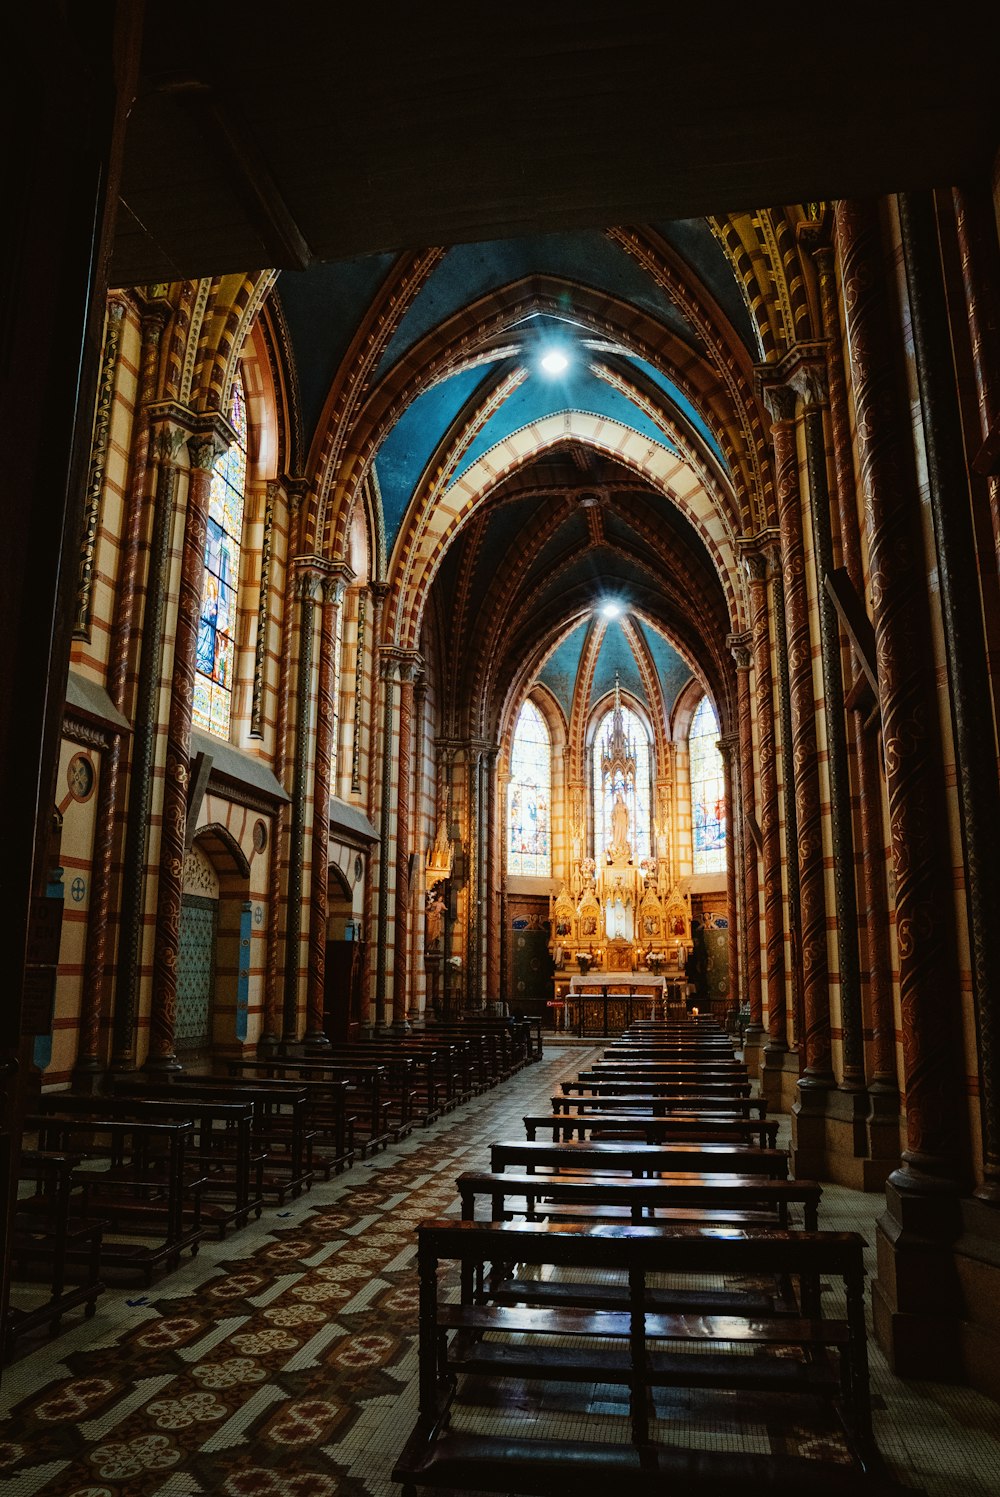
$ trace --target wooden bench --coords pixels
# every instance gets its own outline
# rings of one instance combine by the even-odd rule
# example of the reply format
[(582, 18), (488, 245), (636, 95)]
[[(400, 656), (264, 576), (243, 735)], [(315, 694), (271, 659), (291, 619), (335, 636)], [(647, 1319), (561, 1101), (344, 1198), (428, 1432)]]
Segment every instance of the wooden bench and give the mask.
[(787, 1154), (779, 1148), (752, 1148), (746, 1144), (630, 1144), (603, 1139), (575, 1139), (571, 1142), (546, 1142), (541, 1139), (505, 1139), (490, 1145), (490, 1169), (502, 1169), (507, 1165), (536, 1169), (591, 1171), (595, 1169), (620, 1169), (634, 1175), (688, 1173), (694, 1171), (703, 1174), (768, 1175), (774, 1180), (787, 1180)]
[(738, 1077), (727, 1080), (708, 1080), (697, 1075), (689, 1076), (665, 1076), (654, 1069), (646, 1072), (637, 1072), (627, 1069), (598, 1069), (592, 1068), (578, 1073), (577, 1081), (584, 1084), (613, 1082), (638, 1083), (644, 1086), (648, 1083), (657, 1083), (664, 1095), (682, 1095), (686, 1092), (709, 1096), (749, 1097), (751, 1093), (751, 1081), (747, 1078)]
[[(100, 1245), (101, 1276), (110, 1270), (137, 1271), (149, 1285), (158, 1266), (176, 1267), (185, 1248), (196, 1254), (204, 1231), (200, 1217), (200, 1197), (204, 1176), (190, 1167), (187, 1159), (195, 1128), (191, 1120), (142, 1121), (103, 1116), (97, 1108), (92, 1116), (80, 1117), (46, 1113), (25, 1118), (25, 1131), (37, 1133), (41, 1151), (78, 1154), (82, 1159), (71, 1175), (81, 1189), (70, 1201), (70, 1222), (75, 1225), (101, 1221), (105, 1226)], [(67, 1246), (66, 1263), (88, 1262), (90, 1247)], [(125, 1239), (137, 1237), (148, 1240), (137, 1242)]]
[(705, 1110), (668, 1111), (660, 1104), (639, 1105), (613, 1098), (580, 1099), (556, 1096), (551, 1099), (553, 1114), (579, 1119), (588, 1125), (587, 1131), (619, 1134), (631, 1132), (642, 1133), (650, 1143), (672, 1139), (687, 1141), (738, 1140), (757, 1143), (761, 1147), (775, 1148), (779, 1123), (776, 1119), (753, 1119)]
[(35, 1192), (27, 1197), (19, 1192), (13, 1211), (10, 1249), (13, 1280), (46, 1281), (50, 1292), (45, 1302), (23, 1309), (16, 1304), (16, 1290), (13, 1286), (3, 1337), (3, 1353), (8, 1356), (18, 1340), (44, 1326), (52, 1336), (59, 1331), (63, 1314), (82, 1305), (87, 1318), (95, 1313), (97, 1299), (105, 1289), (99, 1273), (104, 1222), (86, 1220), (79, 1211), (74, 1221), (72, 1207), (74, 1195), (81, 1196), (84, 1188), (74, 1177), (83, 1160), (82, 1154), (22, 1149), (19, 1158), (19, 1181), (35, 1183)]
[[(793, 1490), (780, 1485), (783, 1456), (713, 1460), (713, 1452), (684, 1450), (653, 1444), (650, 1415), (652, 1389), (669, 1386), (779, 1393), (834, 1401), (843, 1421), (849, 1447), (863, 1471), (878, 1470), (879, 1460), (872, 1433), (864, 1317), (862, 1241), (858, 1234), (726, 1231), (642, 1226), (569, 1227), (561, 1224), (449, 1222), (437, 1220), (418, 1228), (419, 1312), (419, 1416), (414, 1430), (392, 1473), (407, 1494), (422, 1485), (539, 1493), (560, 1492), (584, 1482), (589, 1492), (627, 1472), (639, 1490), (662, 1493), (663, 1472), (680, 1472), (679, 1491), (719, 1492), (719, 1482), (748, 1471), (759, 1491)], [(454, 1433), (447, 1426), (464, 1376), (627, 1385), (632, 1446), (641, 1463), (561, 1440), (562, 1461), (553, 1459), (553, 1443)], [(800, 1276), (805, 1284), (836, 1275), (845, 1283), (846, 1319), (824, 1319), (817, 1304), (796, 1319), (785, 1316), (688, 1316), (649, 1308), (647, 1277), (661, 1275)], [(437, 1283), (441, 1263), (458, 1263), (464, 1281), (485, 1279), (487, 1266), (515, 1261), (526, 1266), (613, 1273), (629, 1298), (623, 1308), (590, 1310), (442, 1301)], [(820, 1462), (792, 1460), (792, 1473), (811, 1494), (823, 1489), (803, 1476), (803, 1466), (825, 1472)], [(846, 1493), (854, 1488), (842, 1480), (829, 1490)], [(750, 1346), (758, 1355), (739, 1354)]]
[[(490, 1203), (492, 1220), (503, 1220), (509, 1215), (549, 1215), (548, 1205), (612, 1207), (611, 1220), (624, 1214), (639, 1224), (655, 1210), (678, 1221), (702, 1220), (785, 1229), (790, 1226), (788, 1206), (802, 1205), (805, 1231), (818, 1230), (817, 1214), (821, 1191), (819, 1184), (748, 1175), (678, 1175), (552, 1174), (522, 1173), (502, 1170), (463, 1172), (456, 1181), (464, 1220), (475, 1220), (475, 1200), (485, 1197)], [(526, 1201), (524, 1208), (510, 1205), (512, 1199)]]
[(554, 1142), (588, 1138), (640, 1138), (647, 1144), (675, 1145), (679, 1147), (716, 1149), (721, 1148), (740, 1149), (788, 1159), (785, 1151), (751, 1144), (740, 1131), (744, 1126), (755, 1129), (776, 1129), (776, 1121), (720, 1119), (717, 1126), (710, 1121), (700, 1128), (696, 1120), (684, 1120), (671, 1115), (661, 1117), (640, 1113), (555, 1113), (526, 1115), (523, 1119), (527, 1139), (534, 1140), (539, 1131), (550, 1133)]
[(310, 1121), (310, 1099), (305, 1084), (263, 1079), (180, 1074), (172, 1075), (167, 1085), (180, 1096), (192, 1099), (250, 1103), (253, 1109), (253, 1141), (265, 1154), (261, 1184), (262, 1192), (282, 1205), (288, 1197), (296, 1197), (311, 1186), (314, 1175), (313, 1154), (316, 1135)]
[(746, 1097), (739, 1095), (702, 1095), (685, 1089), (679, 1092), (668, 1085), (655, 1082), (598, 1082), (564, 1081), (559, 1084), (563, 1097), (578, 1097), (582, 1100), (598, 1098), (616, 1099), (630, 1108), (635, 1103), (649, 1106), (649, 1110), (656, 1111), (661, 1107), (665, 1115), (672, 1111), (701, 1110), (730, 1113), (740, 1116), (765, 1116), (767, 1109), (766, 1099), (759, 1097)]
[(428, 1039), (416, 1036), (403, 1039), (378, 1039), (332, 1045), (321, 1054), (307, 1047), (307, 1055), (314, 1060), (326, 1059), (335, 1063), (354, 1059), (386, 1063), (391, 1078), (393, 1065), (406, 1064), (407, 1079), (414, 1091), (412, 1115), (425, 1126), (447, 1111), (470, 1099), (477, 1092), (474, 1077), (476, 1062), (471, 1044), (466, 1040)]
[(86, 1118), (103, 1116), (144, 1121), (179, 1119), (192, 1121), (195, 1127), (186, 1162), (204, 1176), (199, 1200), (202, 1223), (215, 1226), (222, 1237), (228, 1225), (245, 1225), (252, 1210), (259, 1216), (263, 1201), (260, 1184), (264, 1153), (254, 1149), (252, 1135), (253, 1111), (249, 1103), (180, 1098), (168, 1087), (160, 1088), (154, 1097), (153, 1088), (119, 1077), (114, 1097), (57, 1092), (45, 1094), (39, 1099), (39, 1111)]

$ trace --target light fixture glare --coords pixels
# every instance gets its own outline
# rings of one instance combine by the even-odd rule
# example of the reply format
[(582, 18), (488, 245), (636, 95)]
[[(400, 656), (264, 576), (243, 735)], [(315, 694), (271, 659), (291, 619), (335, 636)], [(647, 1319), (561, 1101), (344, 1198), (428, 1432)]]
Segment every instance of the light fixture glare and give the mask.
[(558, 350), (552, 349), (541, 360), (541, 367), (548, 373), (552, 375), (562, 373), (568, 366), (569, 361), (565, 354)]
[(621, 605), (614, 601), (609, 601), (602, 605), (601, 613), (607, 618), (616, 618), (621, 612)]

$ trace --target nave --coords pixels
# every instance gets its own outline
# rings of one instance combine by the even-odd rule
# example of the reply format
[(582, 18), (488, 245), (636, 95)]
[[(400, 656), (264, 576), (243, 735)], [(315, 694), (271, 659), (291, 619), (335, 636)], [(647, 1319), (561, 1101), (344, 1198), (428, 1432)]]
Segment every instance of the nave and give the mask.
[[(194, 1497), (203, 1492), (232, 1497), (363, 1497), (399, 1492), (389, 1475), (417, 1415), (415, 1228), (420, 1221), (459, 1211), (454, 1179), (463, 1171), (487, 1168), (493, 1140), (524, 1138), (524, 1115), (545, 1113), (560, 1084), (595, 1063), (604, 1047), (547, 1042), (545, 1056), (499, 1088), (290, 1203), (274, 1206), (237, 1237), (210, 1244), (148, 1290), (111, 1288), (99, 1299), (96, 1316), (12, 1364), (5, 1377), (0, 1468), (9, 1497)], [(993, 1402), (965, 1388), (901, 1382), (889, 1372), (875, 1340), (868, 1336), (876, 1439), (891, 1475), (931, 1497), (993, 1493), (1000, 1487), (1000, 1417)], [(627, 1393), (616, 1387), (570, 1388), (558, 1385), (538, 1405), (517, 1397), (474, 1414), (491, 1433), (515, 1434), (543, 1420), (566, 1441), (627, 1439)], [(711, 1420), (697, 1395), (673, 1394), (669, 1412), (681, 1444), (847, 1459), (835, 1435), (809, 1445), (775, 1415), (759, 1426), (727, 1419), (717, 1395)], [(819, 1212), (822, 1229), (862, 1231), (870, 1275), (879, 1198), (825, 1183)], [(787, 1119), (781, 1118), (778, 1145), (788, 1144)]]

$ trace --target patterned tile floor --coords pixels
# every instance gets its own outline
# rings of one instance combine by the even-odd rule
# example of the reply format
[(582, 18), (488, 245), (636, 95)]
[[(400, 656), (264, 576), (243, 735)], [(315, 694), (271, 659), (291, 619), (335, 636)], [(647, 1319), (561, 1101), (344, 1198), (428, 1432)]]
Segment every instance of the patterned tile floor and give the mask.
[[(544, 1059), (501, 1088), (284, 1208), (270, 1208), (256, 1227), (211, 1244), (149, 1290), (112, 1288), (100, 1299), (97, 1314), (7, 1367), (0, 1390), (0, 1493), (14, 1497), (195, 1497), (208, 1493), (231, 1497), (378, 1497), (398, 1492), (389, 1473), (415, 1419), (416, 1317), (413, 1228), (420, 1219), (456, 1209), (453, 1179), (462, 1169), (486, 1166), (492, 1139), (524, 1136), (520, 1117), (543, 1106), (559, 1078), (583, 1068), (591, 1052), (578, 1046), (550, 1046)], [(902, 1382), (890, 1375), (874, 1342), (870, 1343), (878, 1441), (893, 1474), (932, 1497), (986, 1497), (1000, 1492), (1000, 1407), (966, 1389)], [(506, 1385), (501, 1402), (485, 1388), (461, 1413), (473, 1428), (511, 1430), (544, 1419), (560, 1438), (626, 1439), (622, 1389), (556, 1387), (534, 1402), (516, 1385)], [(675, 1438), (725, 1448), (789, 1449), (836, 1458), (837, 1434), (805, 1437), (770, 1411), (748, 1426), (744, 1399), (737, 1423), (722, 1398), (681, 1394), (658, 1405)], [(832, 1186), (824, 1190), (823, 1225), (861, 1230), (872, 1244), (880, 1199)]]

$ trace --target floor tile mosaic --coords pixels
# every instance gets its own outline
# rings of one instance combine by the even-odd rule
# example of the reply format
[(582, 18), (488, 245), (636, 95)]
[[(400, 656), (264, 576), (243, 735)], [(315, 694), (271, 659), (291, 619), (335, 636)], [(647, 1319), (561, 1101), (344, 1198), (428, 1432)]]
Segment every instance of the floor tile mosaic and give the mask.
[[(522, 1116), (540, 1109), (563, 1075), (574, 1075), (589, 1062), (587, 1048), (551, 1045), (542, 1062), (446, 1118), (219, 1243), (211, 1243), (148, 1291), (112, 1287), (100, 1300), (97, 1313), (7, 1367), (0, 1390), (0, 1489), (5, 1497), (328, 1497), (377, 1497), (398, 1492), (389, 1474), (416, 1416), (416, 1296), (414, 1228), (424, 1218), (457, 1210), (453, 1179), (463, 1169), (487, 1166), (490, 1141), (523, 1135)], [(933, 1497), (986, 1497), (1000, 1493), (1000, 1407), (966, 1389), (898, 1381), (870, 1342), (878, 1442), (893, 1475)], [(562, 1439), (627, 1439), (623, 1390), (612, 1385), (554, 1386), (540, 1399), (515, 1385), (482, 1385), (455, 1413), (470, 1428), (513, 1431), (546, 1425)], [(673, 1438), (714, 1448), (790, 1449), (828, 1459), (843, 1453), (836, 1429), (798, 1428), (762, 1405), (759, 1419), (721, 1397), (681, 1392), (657, 1397), (657, 1417)], [(822, 1225), (862, 1231), (871, 1248), (881, 1198), (830, 1186), (823, 1192)]]

